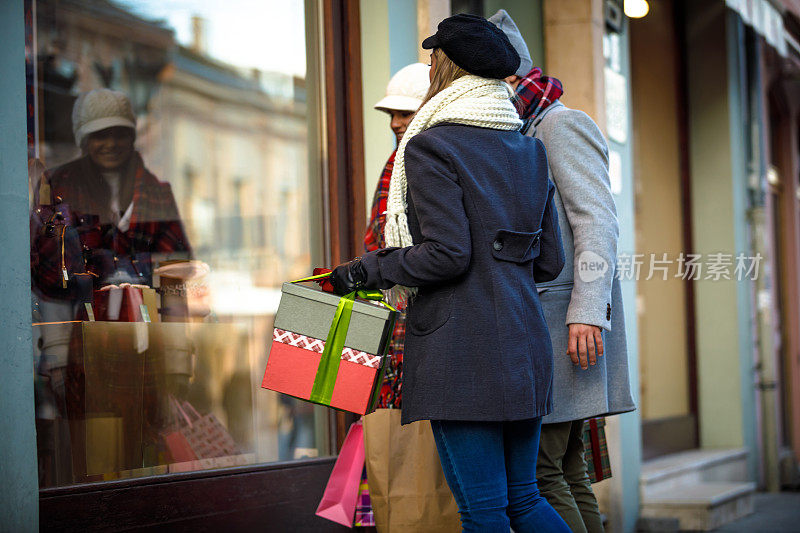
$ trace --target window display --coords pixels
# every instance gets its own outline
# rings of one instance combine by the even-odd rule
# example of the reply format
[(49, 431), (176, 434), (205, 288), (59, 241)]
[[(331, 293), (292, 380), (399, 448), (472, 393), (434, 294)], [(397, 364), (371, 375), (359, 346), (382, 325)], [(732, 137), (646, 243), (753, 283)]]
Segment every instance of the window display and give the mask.
[[(260, 388), (282, 282), (308, 274), (321, 257), (318, 214), (312, 208), (323, 190), (318, 169), (308, 167), (318, 137), (306, 82), (304, 2), (225, 3), (200, 1), (188, 6), (180, 1), (29, 0), (26, 4), (32, 303), (37, 429), (41, 487), (46, 487), (312, 457), (329, 454), (329, 411)], [(275, 21), (274, 10), (281, 9), (283, 21)]]

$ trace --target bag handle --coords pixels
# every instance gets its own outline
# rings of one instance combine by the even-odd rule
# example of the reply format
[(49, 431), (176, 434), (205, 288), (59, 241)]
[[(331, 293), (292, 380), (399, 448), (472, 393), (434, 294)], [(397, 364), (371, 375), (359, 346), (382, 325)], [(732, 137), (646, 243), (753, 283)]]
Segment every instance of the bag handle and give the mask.
[[(397, 312), (395, 308), (385, 301), (384, 295), (382, 291), (376, 289), (372, 290), (362, 290), (354, 291), (355, 297), (366, 300), (377, 301), (390, 310)], [(288, 283), (297, 283), (320, 280), (331, 276), (332, 272), (327, 272), (320, 274), (314, 275), (296, 280), (291, 281)]]
[[(41, 173), (39, 182), (38, 197), (38, 204), (43, 205), (54, 205), (52, 194), (52, 189), (48, 177), (47, 170)], [(43, 199), (49, 200), (45, 204)]]
[(177, 411), (186, 422), (189, 427), (192, 427), (193, 425), (191, 418), (187, 414), (181, 406), (177, 399), (174, 396), (170, 395), (169, 400), (171, 404)]
[(183, 407), (188, 411), (194, 416), (195, 420), (200, 420), (202, 417), (198, 411), (187, 401), (183, 401), (185, 402), (182, 402)]
[(298, 283), (310, 281), (314, 281), (325, 278), (329, 277), (333, 272), (326, 272), (324, 273), (318, 274), (303, 278), (291, 281), (288, 283)]

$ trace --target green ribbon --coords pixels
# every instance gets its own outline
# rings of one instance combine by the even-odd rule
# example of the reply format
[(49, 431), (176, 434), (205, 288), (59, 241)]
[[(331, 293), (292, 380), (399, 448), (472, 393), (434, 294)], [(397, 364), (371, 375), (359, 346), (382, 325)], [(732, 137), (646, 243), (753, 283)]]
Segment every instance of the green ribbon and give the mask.
[[(329, 405), (331, 400), (345, 342), (351, 319), (353, 306), (356, 297), (361, 299), (377, 301), (392, 311), (397, 310), (384, 301), (382, 292), (378, 290), (359, 290), (340, 297), (326, 341), (309, 399), (312, 402)], [(327, 277), (331, 274), (327, 273), (293, 281), (293, 283), (316, 280)]]

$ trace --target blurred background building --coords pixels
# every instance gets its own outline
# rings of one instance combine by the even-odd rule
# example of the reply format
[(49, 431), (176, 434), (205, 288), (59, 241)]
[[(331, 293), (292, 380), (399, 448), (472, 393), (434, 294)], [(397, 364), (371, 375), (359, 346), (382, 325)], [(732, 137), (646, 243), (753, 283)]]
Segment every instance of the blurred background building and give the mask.
[[(78, 92), (97, 87), (113, 87), (131, 95), (139, 119), (137, 145), (150, 171), (171, 184), (196, 255), (211, 267), (209, 286), (217, 322), (233, 326), (239, 337), (204, 371), (211, 397), (206, 406), (242, 435), (256, 455), (248, 468), (274, 476), (260, 478), (274, 503), (212, 510), (206, 519), (247, 524), (263, 519), (315, 531), (334, 526), (310, 518), (332, 464), (331, 459), (303, 459), (287, 466), (273, 461), (327, 454), (343, 435), (343, 420), (321, 412), (303, 413), (259, 388), (280, 283), (358, 254), (365, 216), (378, 176), (395, 144), (386, 115), (372, 109), (392, 75), (407, 64), (428, 59), (418, 44), (443, 18), (460, 11), (489, 16), (502, 7), (516, 20), (538, 66), (564, 83), (564, 104), (587, 112), (605, 132), (609, 145), (610, 174), (620, 221), (620, 264), (638, 266), (638, 274), (623, 278), (630, 365), (638, 411), (607, 419), (613, 477), (595, 486), (610, 531), (629, 531), (662, 523), (685, 529), (710, 529), (750, 513), (757, 492), (798, 490), (800, 451), (800, 2), (793, 0), (305, 0), (299, 21), (271, 3), (255, 14), (241, 9), (239, 19), (260, 17), (266, 33), (281, 25), (305, 36), (304, 74), (288, 68), (275, 72), (213, 52), (213, 27), (232, 28), (207, 2), (173, 3), (185, 26), (176, 28), (169, 2), (117, 3), (107, 0), (29, 0), (26, 22), (22, 2), (5, 3), (0, 17), (22, 40), (25, 24), (29, 30), (29, 95), (38, 114), (28, 124), (28, 156), (51, 168), (77, 156), (68, 113)], [(34, 450), (21, 437), (0, 454), (0, 466), (20, 480), (18, 494), (39, 495), (39, 506), (2, 501), (0, 516), (41, 517), (42, 524), (52, 524), (84, 493), (115, 490), (112, 486), (38, 490)], [(34, 423), (32, 392), (3, 388), (0, 411), (12, 414), (30, 438)], [(25, 122), (0, 136), (0, 159), (17, 158)], [(23, 339), (0, 356), (3, 367), (30, 356), (30, 340)], [(31, 321), (19, 294), (4, 335)], [(238, 487), (244, 472), (217, 469), (214, 483)], [(3, 109), (26, 104), (17, 88), (2, 85)], [(224, 402), (250, 405), (246, 420), (229, 420)], [(188, 505), (171, 520), (191, 525), (202, 510)], [(20, 68), (21, 56), (0, 64), (0, 76)], [(158, 524), (158, 518), (144, 513), (131, 527)], [(266, 56), (288, 55), (288, 46), (260, 50)], [(10, 171), (0, 164), (4, 191), (12, 183)], [(234, 383), (244, 400), (224, 392), (224, 383)], [(164, 476), (178, 493), (190, 486)], [(315, 436), (297, 445), (299, 434), (309, 431)]]

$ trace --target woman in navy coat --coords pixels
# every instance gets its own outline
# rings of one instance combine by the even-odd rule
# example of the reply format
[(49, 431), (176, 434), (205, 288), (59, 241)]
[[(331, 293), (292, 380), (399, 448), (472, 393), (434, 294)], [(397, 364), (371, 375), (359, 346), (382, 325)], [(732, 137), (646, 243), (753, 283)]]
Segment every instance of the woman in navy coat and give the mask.
[(562, 269), (564, 257), (544, 148), (538, 140), (519, 134), (521, 122), (509, 98), (509, 87), (500, 80), (517, 69), (520, 58), (503, 33), (480, 16), (458, 15), (442, 21), (436, 34), (423, 41), (423, 48), (432, 48), (431, 89), (398, 148), (387, 205), (386, 247), (333, 270), (332, 281), (340, 295), (362, 288), (393, 288), (394, 294), (409, 298), (403, 390), (403, 423), (430, 419), (445, 475), (458, 504), (464, 531), (498, 532), (570, 531), (537, 490), (535, 472), (541, 418), (551, 410), (552, 348), (535, 283), (554, 279)]

